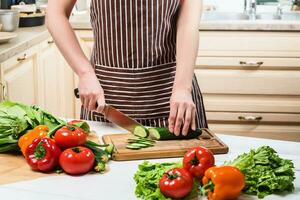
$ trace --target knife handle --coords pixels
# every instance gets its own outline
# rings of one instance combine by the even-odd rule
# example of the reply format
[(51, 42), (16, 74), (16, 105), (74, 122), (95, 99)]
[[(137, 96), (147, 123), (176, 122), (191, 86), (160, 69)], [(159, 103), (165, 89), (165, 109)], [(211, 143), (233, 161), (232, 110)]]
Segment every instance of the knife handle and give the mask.
[(80, 97), (79, 93), (79, 89), (77, 88), (74, 89), (74, 94), (77, 99), (81, 98)]

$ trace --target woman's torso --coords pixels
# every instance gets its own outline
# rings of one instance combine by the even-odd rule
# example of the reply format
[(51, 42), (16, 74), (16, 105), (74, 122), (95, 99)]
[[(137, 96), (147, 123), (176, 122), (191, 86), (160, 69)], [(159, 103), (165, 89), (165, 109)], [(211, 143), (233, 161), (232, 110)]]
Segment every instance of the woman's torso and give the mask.
[(113, 67), (128, 68), (141, 68), (168, 63), (175, 62), (176, 58), (176, 29), (177, 13), (179, 6), (180, 0), (105, 0), (93, 0), (91, 6), (91, 23), (94, 31), (95, 43), (91, 62), (95, 65), (101, 65)]

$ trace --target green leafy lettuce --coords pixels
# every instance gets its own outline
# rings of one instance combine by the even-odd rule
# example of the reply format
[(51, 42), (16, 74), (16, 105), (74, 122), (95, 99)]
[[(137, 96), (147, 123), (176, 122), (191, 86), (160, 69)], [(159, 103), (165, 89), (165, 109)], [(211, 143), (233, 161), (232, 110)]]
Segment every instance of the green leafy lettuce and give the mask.
[(54, 116), (48, 112), (34, 105), (33, 106), (25, 105), (20, 103), (9, 101), (5, 101), (0, 103), (0, 153), (10, 151), (14, 151), (19, 149), (17, 144), (19, 136), (20, 138), (27, 131), (32, 129), (38, 125), (44, 125), (48, 126), (49, 130), (49, 136), (55, 132), (59, 128), (66, 124), (66, 122)]
[(294, 188), (293, 182), (295, 179), (294, 166), (291, 160), (284, 159), (280, 158), (275, 150), (268, 146), (263, 146), (255, 150), (251, 150), (249, 153), (245, 153), (239, 156), (234, 160), (229, 162), (225, 162), (225, 165), (230, 165), (235, 166), (240, 169), (245, 176), (246, 181), (246, 185), (243, 191), (248, 194), (256, 195), (260, 198), (263, 198), (268, 195), (273, 194), (277, 194), (281, 193), (285, 191), (292, 191)]
[[(136, 196), (142, 199), (149, 200), (171, 200), (170, 198), (166, 198), (160, 191), (159, 185), (159, 181), (163, 174), (170, 169), (177, 167), (182, 167), (181, 162), (161, 163), (151, 163), (147, 161), (144, 161), (143, 163), (138, 166), (138, 171), (134, 174), (134, 179), (136, 183), (136, 187), (135, 192)], [(199, 185), (198, 181), (194, 181), (194, 187), (190, 194), (184, 199), (192, 199), (192, 197), (194, 197), (198, 195), (198, 191)]]

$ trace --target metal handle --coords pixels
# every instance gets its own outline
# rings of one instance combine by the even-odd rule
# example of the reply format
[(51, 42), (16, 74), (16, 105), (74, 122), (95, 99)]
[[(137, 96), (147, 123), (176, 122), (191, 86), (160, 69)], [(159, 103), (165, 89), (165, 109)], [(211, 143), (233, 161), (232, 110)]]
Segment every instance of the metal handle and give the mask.
[(253, 61), (240, 61), (240, 65), (246, 67), (259, 67), (264, 64), (264, 62), (258, 61), (259, 62)]
[(24, 54), (23, 57), (21, 57), (17, 58), (18, 63), (19, 62), (23, 61), (27, 59), (27, 54)]
[(50, 40), (46, 42), (49, 44), (53, 44), (54, 42), (54, 40)]
[(0, 82), (1, 89), (2, 91), (2, 95), (1, 100), (6, 100), (6, 89), (5, 84)]
[(256, 116), (239, 116), (238, 118), (239, 120), (250, 121), (261, 121), (263, 118), (260, 116), (254, 117)]

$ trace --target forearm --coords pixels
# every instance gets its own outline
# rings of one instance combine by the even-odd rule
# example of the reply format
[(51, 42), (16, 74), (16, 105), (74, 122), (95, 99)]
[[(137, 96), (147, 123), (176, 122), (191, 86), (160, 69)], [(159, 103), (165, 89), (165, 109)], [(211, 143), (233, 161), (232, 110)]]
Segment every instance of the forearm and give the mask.
[(182, 2), (177, 25), (177, 45), (176, 49), (177, 59), (177, 64), (174, 85), (173, 89), (176, 90), (184, 89), (185, 90), (191, 90), (192, 86), (192, 80), (194, 72), (195, 63), (198, 49), (199, 37), (199, 26), (201, 13), (202, 7), (201, 9), (202, 3), (200, 0), (186, 0)]
[[(65, 0), (61, 2), (52, 0), (48, 2), (47, 12), (46, 23), (49, 30), (56, 44), (64, 57), (68, 63), (72, 68), (77, 75), (81, 75), (93, 71), (92, 67), (89, 61), (83, 52), (75, 35), (74, 31), (69, 22), (68, 18), (72, 9), (71, 9), (76, 1), (72, 0)], [(68, 4), (69, 7), (61, 8), (65, 5), (58, 9), (58, 5), (53, 5), (59, 2), (62, 4)]]

